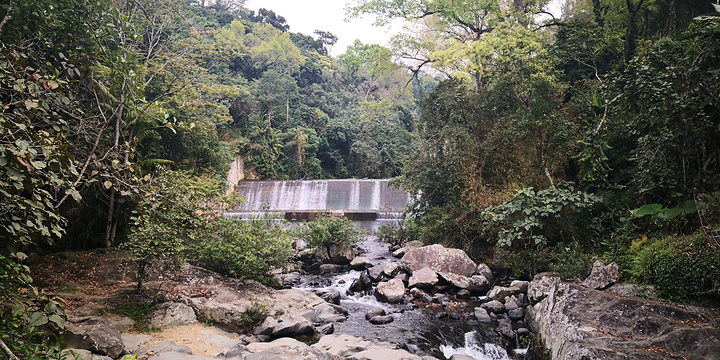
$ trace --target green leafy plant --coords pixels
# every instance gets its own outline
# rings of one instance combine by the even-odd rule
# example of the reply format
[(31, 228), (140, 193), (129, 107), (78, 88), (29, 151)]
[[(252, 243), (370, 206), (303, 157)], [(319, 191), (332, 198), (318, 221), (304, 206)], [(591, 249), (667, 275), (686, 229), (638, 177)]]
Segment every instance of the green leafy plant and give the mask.
[(508, 247), (518, 242), (523, 246), (548, 244), (548, 240), (543, 230), (551, 220), (562, 222), (567, 213), (589, 208), (596, 203), (602, 201), (602, 198), (596, 195), (574, 190), (573, 186), (569, 183), (562, 183), (557, 186), (535, 192), (533, 188), (527, 188), (517, 191), (510, 200), (500, 205), (488, 207), (482, 212), (483, 226), (485, 231), (497, 231), (497, 245), (501, 247)]
[(261, 301), (251, 296), (251, 304), (242, 312), (241, 317), (241, 322), (240, 326), (244, 329), (247, 334), (252, 334), (257, 327), (266, 319), (270, 312), (270, 304), (265, 301)]
[(678, 206), (671, 208), (666, 208), (660, 204), (647, 204), (631, 211), (632, 216), (638, 218), (650, 215), (652, 219), (669, 220), (682, 215), (692, 214), (697, 212), (697, 208), (695, 200), (688, 200), (680, 203)]
[(291, 233), (277, 224), (262, 219), (247, 221), (242, 221), (222, 218), (207, 225), (190, 248), (192, 255), (191, 262), (197, 265), (217, 272), (224, 275), (240, 279), (255, 279), (267, 284), (273, 284), (273, 278), (270, 274), (271, 269), (282, 268), (289, 263), (292, 255)]
[(305, 239), (310, 246), (315, 248), (324, 250), (330, 260), (332, 257), (332, 249), (334, 246), (347, 247), (361, 240), (365, 233), (354, 225), (349, 219), (342, 217), (336, 217), (325, 214), (320, 214), (316, 220), (304, 224), (299, 231), (301, 237)]

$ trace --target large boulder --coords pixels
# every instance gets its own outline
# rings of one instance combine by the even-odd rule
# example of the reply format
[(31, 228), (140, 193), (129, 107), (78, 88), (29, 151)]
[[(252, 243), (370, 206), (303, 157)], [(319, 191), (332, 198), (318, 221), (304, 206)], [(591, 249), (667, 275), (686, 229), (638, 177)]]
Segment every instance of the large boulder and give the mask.
[(384, 267), (383, 272), (386, 277), (391, 278), (395, 277), (398, 273), (400, 269), (400, 265), (394, 262), (387, 262)]
[(351, 261), (350, 265), (353, 269), (361, 271), (373, 267), (372, 263), (368, 258), (364, 257), (356, 257)]
[(243, 354), (239, 358), (245, 360), (275, 360), (279, 359), (302, 360), (330, 360), (331, 358), (318, 349), (312, 348), (306, 344), (291, 338), (281, 338), (271, 342), (259, 343), (252, 343), (247, 345)]
[(490, 291), (488, 295), (490, 299), (499, 301), (503, 303), (508, 296), (518, 295), (522, 292), (520, 288), (512, 286), (508, 287), (494, 286)]
[(393, 254), (394, 257), (401, 258), (410, 250), (418, 248), (423, 247), (423, 243), (419, 241), (412, 241), (408, 242), (402, 247), (394, 251)]
[(296, 315), (286, 315), (276, 319), (268, 316), (263, 323), (256, 328), (254, 334), (257, 335), (266, 335), (272, 337), (293, 337), (305, 335), (311, 335), (315, 332), (313, 325), (307, 318)]
[(184, 325), (192, 324), (197, 322), (197, 318), (193, 309), (189, 306), (174, 302), (166, 302), (161, 305), (159, 309), (152, 313), (150, 317), (150, 323), (153, 327), (162, 328), (174, 327)]
[(720, 352), (720, 330), (704, 309), (678, 306), (635, 297), (627, 298), (569, 283), (557, 283), (549, 289), (547, 298), (527, 308), (526, 321), (544, 342), (545, 347), (550, 351), (552, 359), (572, 360), (579, 359), (666, 359), (665, 354), (671, 354), (673, 358), (717, 359)]
[(437, 273), (428, 267), (425, 267), (420, 269), (413, 272), (409, 280), (409, 287), (429, 288), (435, 286), (439, 281)]
[(123, 352), (124, 344), (120, 332), (113, 325), (110, 321), (102, 317), (88, 317), (79, 319), (72, 319), (66, 324), (66, 328), (62, 335), (62, 340), (69, 348), (84, 349), (100, 355), (106, 355), (112, 358), (117, 358)]
[(391, 303), (397, 303), (402, 302), (405, 295), (405, 288), (404, 284), (401, 280), (397, 279), (391, 279), (391, 280), (384, 282), (379, 283), (376, 287), (375, 292), (375, 297), (380, 301)]
[(492, 272), (489, 266), (484, 263), (480, 263), (477, 267), (476, 272), (477, 275), (481, 275), (485, 277), (488, 281), (493, 281), (494, 277)]
[(348, 335), (325, 335), (311, 347), (319, 350), (335, 359), (364, 360), (418, 360), (435, 359), (427, 357), (420, 357), (389, 343), (367, 341), (361, 338), (355, 337)]
[(534, 304), (542, 300), (547, 297), (550, 292), (561, 280), (559, 276), (555, 273), (547, 272), (543, 272), (535, 275), (533, 279), (530, 283), (528, 287), (527, 294), (531, 304)]
[(475, 274), (477, 266), (463, 250), (446, 248), (438, 244), (432, 245), (410, 250), (402, 257), (401, 262), (412, 271), (415, 271), (427, 267), (439, 273), (450, 273), (469, 277)]
[(602, 261), (599, 260), (594, 263), (590, 274), (582, 283), (583, 286), (593, 289), (599, 290), (604, 289), (618, 281), (619, 277), (619, 266), (614, 262), (607, 265), (603, 265)]

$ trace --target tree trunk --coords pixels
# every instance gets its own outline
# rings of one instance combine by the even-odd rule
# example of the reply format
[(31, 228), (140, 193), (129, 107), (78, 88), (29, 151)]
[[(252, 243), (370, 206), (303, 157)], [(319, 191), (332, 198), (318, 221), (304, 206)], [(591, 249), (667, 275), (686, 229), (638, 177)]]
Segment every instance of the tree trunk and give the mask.
[(104, 239), (104, 247), (110, 248), (112, 244), (112, 235), (113, 223), (115, 204), (116, 191), (113, 187), (110, 194), (110, 198), (108, 210), (108, 215), (106, 223), (106, 227)]

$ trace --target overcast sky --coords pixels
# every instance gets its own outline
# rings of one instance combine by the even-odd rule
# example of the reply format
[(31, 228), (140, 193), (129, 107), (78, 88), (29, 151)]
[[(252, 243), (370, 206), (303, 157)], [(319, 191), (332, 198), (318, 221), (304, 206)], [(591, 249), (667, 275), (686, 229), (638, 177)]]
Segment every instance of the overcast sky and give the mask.
[(353, 19), (349, 22), (345, 21), (345, 9), (346, 0), (247, 0), (246, 7), (257, 12), (261, 7), (274, 11), (277, 15), (285, 17), (291, 32), (297, 32), (315, 37), (314, 33), (316, 29), (330, 32), (338, 37), (338, 41), (332, 49), (331, 54), (336, 57), (345, 52), (346, 48), (354, 43), (356, 38), (367, 44), (378, 44), (387, 46), (392, 35), (402, 30), (402, 26), (398, 24), (390, 27), (382, 28), (372, 26), (373, 18), (367, 15), (360, 19)]

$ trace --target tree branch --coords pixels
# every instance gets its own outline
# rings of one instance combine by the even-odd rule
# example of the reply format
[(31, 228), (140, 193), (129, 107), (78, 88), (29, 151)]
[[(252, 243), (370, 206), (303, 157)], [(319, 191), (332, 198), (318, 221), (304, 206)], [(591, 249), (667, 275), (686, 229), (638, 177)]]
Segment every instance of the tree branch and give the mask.
[(19, 358), (13, 354), (9, 348), (7, 346), (1, 338), (0, 341), (0, 346), (7, 356), (8, 356), (9, 360), (19, 360)]

